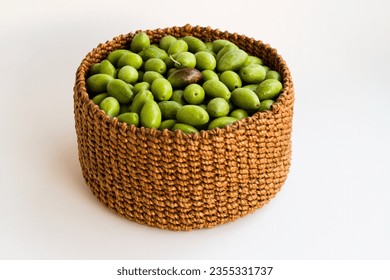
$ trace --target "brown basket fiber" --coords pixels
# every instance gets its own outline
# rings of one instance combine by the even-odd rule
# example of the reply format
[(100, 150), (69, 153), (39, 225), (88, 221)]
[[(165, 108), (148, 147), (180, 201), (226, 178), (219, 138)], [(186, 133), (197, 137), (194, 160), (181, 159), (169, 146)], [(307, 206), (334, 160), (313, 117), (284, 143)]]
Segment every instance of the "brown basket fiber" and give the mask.
[(170, 230), (187, 230), (211, 227), (231, 221), (250, 213), (268, 203), (282, 187), (289, 173), (291, 154), (291, 140), (294, 94), (293, 84), (289, 70), (285, 62), (275, 49), (260, 41), (240, 35), (204, 27), (186, 25), (186, 26), (152, 30), (142, 30), (150, 36), (152, 43), (157, 43), (165, 34), (180, 37), (191, 35), (206, 41), (221, 39), (230, 40), (249, 53), (261, 57), (265, 64), (282, 74), (284, 88), (271, 110), (257, 113), (222, 129), (204, 130), (197, 134), (185, 134), (179, 131), (158, 130), (131, 126), (109, 117), (91, 101), (86, 90), (86, 76), (91, 65), (104, 59), (111, 51), (121, 48), (128, 48), (133, 37), (141, 30), (116, 37), (92, 50), (83, 60), (77, 71), (74, 89), (74, 111), (80, 163), (84, 177), (93, 194), (103, 203), (131, 221)]

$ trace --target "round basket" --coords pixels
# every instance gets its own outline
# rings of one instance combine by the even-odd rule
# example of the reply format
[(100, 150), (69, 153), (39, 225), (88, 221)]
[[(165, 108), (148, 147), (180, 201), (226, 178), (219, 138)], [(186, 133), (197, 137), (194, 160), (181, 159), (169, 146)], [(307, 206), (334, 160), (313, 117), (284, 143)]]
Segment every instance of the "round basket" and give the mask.
[[(74, 109), (79, 157), (83, 175), (93, 194), (104, 204), (129, 220), (159, 228), (174, 230), (186, 230), (208, 228), (235, 220), (254, 211), (270, 201), (281, 188), (285, 181), (289, 172), (291, 156), (291, 140), (294, 94), (293, 84), (289, 70), (285, 62), (276, 50), (258, 40), (234, 33), (204, 27), (185, 25), (187, 26), (152, 30), (141, 30), (116, 37), (92, 50), (82, 61), (77, 71), (74, 89)], [(102, 60), (113, 50), (121, 48), (129, 48), (132, 38), (141, 31), (148, 33), (152, 43), (157, 43), (165, 34), (180, 37), (191, 35), (206, 41), (212, 41), (218, 39), (227, 39), (251, 54), (262, 58), (265, 64), (282, 74), (283, 82), (283, 90), (271, 110), (259, 112), (222, 129), (203, 130), (198, 134), (186, 134), (180, 131), (159, 130), (130, 126), (106, 115), (89, 97), (86, 88), (86, 77), (89, 69), (93, 64)]]

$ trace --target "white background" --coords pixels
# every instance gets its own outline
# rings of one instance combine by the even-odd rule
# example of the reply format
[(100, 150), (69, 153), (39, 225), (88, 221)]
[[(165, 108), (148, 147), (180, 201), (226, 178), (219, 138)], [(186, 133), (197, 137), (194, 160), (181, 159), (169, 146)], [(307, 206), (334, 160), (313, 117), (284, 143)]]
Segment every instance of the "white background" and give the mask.
[[(74, 0), (52, 1), (0, 1), (0, 95), (0, 259), (390, 259), (390, 89), (389, 85), (390, 63), (390, 1), (247, 1), (243, 0), (225, 1), (80, 1)], [(253, 214), (213, 229), (176, 232), (157, 229), (127, 221), (104, 206), (91, 194), (82, 177), (78, 157), (73, 115), (73, 87), (75, 71), (85, 55), (101, 42), (135, 30), (185, 25), (187, 23), (226, 30), (258, 39), (276, 48), (290, 67), (295, 85), (296, 97), (293, 127), (293, 154), (290, 174), (280, 193), (267, 205)]]

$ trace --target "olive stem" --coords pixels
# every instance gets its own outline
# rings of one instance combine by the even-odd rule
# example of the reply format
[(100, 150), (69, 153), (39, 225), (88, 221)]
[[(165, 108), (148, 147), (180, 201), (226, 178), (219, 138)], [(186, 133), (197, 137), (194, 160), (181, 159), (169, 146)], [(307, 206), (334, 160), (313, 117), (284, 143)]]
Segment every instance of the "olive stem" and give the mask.
[(180, 68), (182, 65), (180, 62), (175, 60), (172, 56), (173, 55), (169, 55), (170, 58), (174, 63), (179, 65)]

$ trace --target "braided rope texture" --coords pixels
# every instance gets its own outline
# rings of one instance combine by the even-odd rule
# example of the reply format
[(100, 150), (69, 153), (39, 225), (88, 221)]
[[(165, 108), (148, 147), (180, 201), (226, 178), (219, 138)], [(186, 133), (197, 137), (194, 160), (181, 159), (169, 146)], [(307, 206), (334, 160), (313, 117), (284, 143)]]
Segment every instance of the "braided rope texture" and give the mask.
[[(100, 44), (83, 59), (77, 71), (74, 89), (74, 113), (80, 163), (85, 180), (94, 195), (104, 204), (129, 220), (155, 227), (172, 230), (187, 230), (207, 228), (233, 221), (254, 211), (270, 201), (281, 188), (287, 178), (291, 159), (291, 140), (294, 94), (293, 84), (290, 72), (285, 62), (275, 49), (260, 41), (241, 35), (207, 27), (187, 26), (150, 30), (140, 30), (124, 35), (120, 35), (105, 43)], [(95, 63), (104, 59), (111, 51), (121, 48), (129, 48), (133, 36), (142, 31), (147, 33), (153, 43), (157, 43), (165, 34), (180, 37), (191, 35), (206, 41), (225, 39), (233, 42), (250, 54), (261, 57), (265, 64), (278, 71), (283, 77), (283, 90), (271, 110), (257, 113), (222, 129), (204, 130), (197, 134), (186, 134), (180, 131), (159, 130), (130, 126), (106, 115), (88, 96), (86, 88), (86, 79), (89, 68)]]

